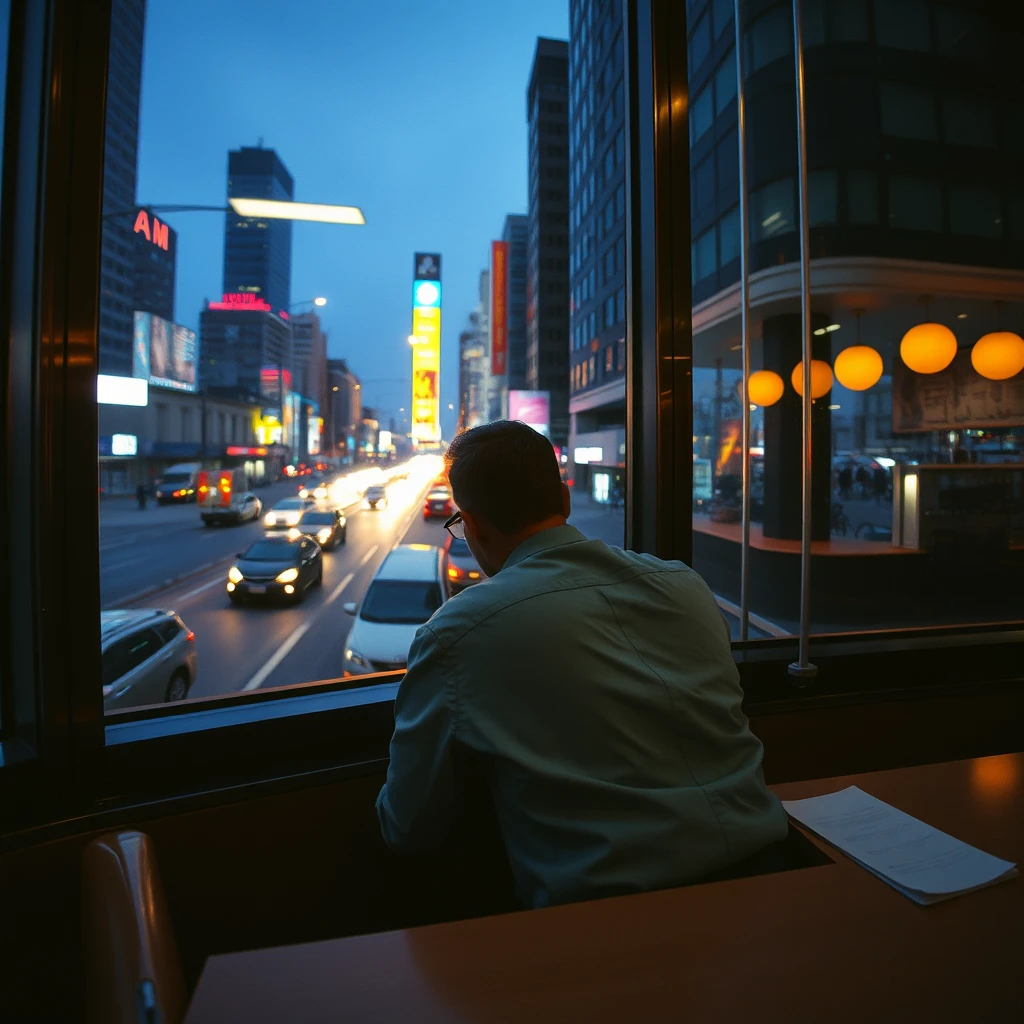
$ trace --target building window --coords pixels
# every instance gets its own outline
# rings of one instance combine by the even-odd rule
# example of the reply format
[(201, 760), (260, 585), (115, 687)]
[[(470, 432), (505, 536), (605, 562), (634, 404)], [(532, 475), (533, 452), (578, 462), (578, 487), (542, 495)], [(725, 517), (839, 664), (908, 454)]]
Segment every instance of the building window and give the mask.
[(716, 113), (720, 114), (724, 111), (736, 100), (736, 83), (735, 51), (733, 48), (720, 64), (714, 75), (716, 107)]
[(605, 350), (605, 357), (604, 370), (605, 376), (611, 375), (614, 371), (614, 346), (608, 345)]
[(689, 51), (689, 66), (692, 74), (709, 55), (711, 47), (711, 29), (709, 17), (705, 14), (696, 23), (690, 38)]
[(604, 328), (612, 327), (616, 322), (615, 317), (615, 300), (614, 296), (609, 296), (604, 303)]
[(948, 144), (995, 149), (997, 135), (994, 111), (991, 106), (970, 96), (952, 93), (943, 95), (941, 102), (943, 133), (944, 141)]
[(949, 202), (950, 232), (955, 234), (989, 238), (1001, 238), (1003, 233), (1002, 226), (1002, 214), (1000, 196), (994, 189), (981, 186), (956, 184), (949, 187)]
[(691, 109), (690, 131), (691, 135), (691, 145), (696, 143), (711, 128), (713, 121), (712, 89), (709, 85), (694, 99)]
[(782, 5), (774, 7), (753, 21), (745, 34), (745, 44), (746, 48), (744, 69), (746, 77), (773, 61), (792, 55), (793, 37), (793, 27), (789, 8)]
[(623, 338), (620, 338), (617, 344), (617, 373), (623, 373), (625, 369), (625, 342)]
[(616, 292), (616, 323), (623, 323), (626, 318), (626, 313), (625, 288), (623, 287)]
[(934, 98), (932, 91), (926, 88), (891, 82), (881, 82), (880, 88), (882, 134), (928, 141), (937, 141), (938, 137)]
[(875, 172), (863, 170), (851, 170), (846, 172), (847, 213), (849, 224), (877, 224), (879, 219), (878, 210), (878, 180)]
[(691, 176), (691, 208), (695, 216), (698, 211), (714, 207), (715, 201), (715, 165), (714, 152), (697, 165)]
[(794, 231), (796, 223), (795, 214), (794, 179), (789, 176), (753, 190), (750, 197), (750, 224), (751, 242), (757, 242), (781, 234)]
[(717, 177), (717, 185), (718, 191), (717, 202), (719, 207), (726, 207), (739, 200), (738, 183), (738, 138), (736, 129), (732, 129), (719, 143), (716, 149)]
[(988, 26), (982, 16), (974, 10), (937, 3), (933, 8), (936, 53), (961, 60), (988, 61), (991, 55)]
[(926, 52), (930, 50), (930, 27), (926, 0), (874, 0), (874, 19), (877, 45), (899, 49)]
[(717, 269), (717, 254), (716, 233), (714, 227), (697, 238), (692, 247), (693, 273), (693, 279), (694, 283), (704, 280), (714, 274)]
[(723, 267), (735, 260), (739, 259), (740, 235), (740, 226), (739, 209), (737, 205), (722, 217), (719, 224), (719, 266)]
[(837, 175), (834, 170), (812, 171), (808, 176), (808, 219), (810, 226), (836, 223), (838, 219), (838, 196)]
[(902, 175), (891, 175), (888, 184), (888, 222), (890, 227), (895, 229), (939, 232), (943, 230), (941, 191), (939, 182), (934, 179)]
[(731, 24), (734, 11), (733, 0), (712, 0), (711, 9), (713, 24), (713, 33), (716, 40), (720, 37)]

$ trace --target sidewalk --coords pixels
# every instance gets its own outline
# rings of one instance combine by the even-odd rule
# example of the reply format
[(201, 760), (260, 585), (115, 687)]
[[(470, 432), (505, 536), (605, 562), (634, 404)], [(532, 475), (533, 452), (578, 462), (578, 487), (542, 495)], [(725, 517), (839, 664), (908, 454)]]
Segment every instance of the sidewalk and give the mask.
[(624, 508), (615, 508), (609, 504), (596, 503), (586, 492), (573, 492), (572, 497), (572, 511), (568, 521), (570, 525), (574, 526), (591, 539), (600, 539), (613, 546), (622, 547), (624, 543)]

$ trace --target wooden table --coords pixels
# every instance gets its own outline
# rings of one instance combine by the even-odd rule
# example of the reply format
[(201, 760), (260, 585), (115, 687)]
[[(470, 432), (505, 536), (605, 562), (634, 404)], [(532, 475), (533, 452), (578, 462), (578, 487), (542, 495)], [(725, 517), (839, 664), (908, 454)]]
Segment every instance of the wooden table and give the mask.
[[(213, 957), (207, 962), (186, 1019), (190, 1024), (329, 1021), (450, 1022), (497, 1021), (569, 1024), (579, 1021), (986, 1021), (1024, 1020), (1024, 880), (1018, 879), (929, 907), (920, 907), (833, 850), (835, 863), (775, 874), (380, 934)], [(1018, 863), (1024, 862), (1024, 753), (776, 786), (783, 800), (820, 795), (852, 784), (987, 852)]]

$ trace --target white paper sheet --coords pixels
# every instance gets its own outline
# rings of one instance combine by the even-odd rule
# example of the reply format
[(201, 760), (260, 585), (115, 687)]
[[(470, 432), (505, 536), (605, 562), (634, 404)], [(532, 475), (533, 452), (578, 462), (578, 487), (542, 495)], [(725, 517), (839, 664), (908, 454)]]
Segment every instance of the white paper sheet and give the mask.
[(1018, 873), (1015, 865), (969, 845), (852, 786), (838, 792), (808, 799), (782, 802), (789, 815), (905, 895), (921, 904), (934, 903), (1014, 877)]

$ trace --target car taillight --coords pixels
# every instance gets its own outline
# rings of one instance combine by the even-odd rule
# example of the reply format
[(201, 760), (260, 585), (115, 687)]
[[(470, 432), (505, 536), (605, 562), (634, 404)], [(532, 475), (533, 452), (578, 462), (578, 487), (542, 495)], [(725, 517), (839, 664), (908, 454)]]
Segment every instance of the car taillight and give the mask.
[(460, 578), (463, 574), (462, 570), (454, 566), (449, 566), (447, 571), (450, 579), (456, 579)]
[(189, 630), (186, 635), (186, 640), (191, 643), (195, 641), (195, 635), (193, 631)]
[(209, 489), (206, 484), (202, 484), (199, 488), (199, 494), (203, 494), (207, 493)]

